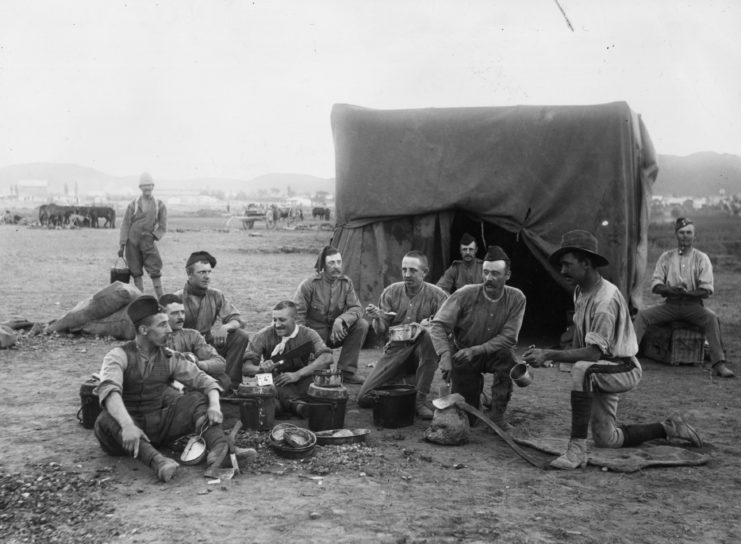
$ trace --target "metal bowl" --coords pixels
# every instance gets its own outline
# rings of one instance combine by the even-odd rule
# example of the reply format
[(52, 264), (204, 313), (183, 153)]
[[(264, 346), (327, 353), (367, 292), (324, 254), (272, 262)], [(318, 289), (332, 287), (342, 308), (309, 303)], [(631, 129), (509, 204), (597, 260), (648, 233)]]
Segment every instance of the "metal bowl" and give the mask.
[[(371, 430), (362, 428), (356, 429), (334, 429), (315, 432), (318, 445), (336, 445), (365, 442), (367, 437), (371, 432)], [(342, 433), (348, 430), (351, 434)]]
[[(298, 459), (311, 456), (314, 452), (317, 441), (317, 436), (311, 431), (291, 424), (283, 423), (275, 426), (270, 435), (269, 444), (277, 454), (283, 457), (291, 459)], [(297, 444), (304, 441), (306, 445), (298, 446)], [(292, 440), (292, 437), (300, 438), (302, 440)]]
[(207, 454), (207, 448), (205, 440), (200, 436), (192, 436), (188, 441), (180, 457), (181, 463), (185, 465), (197, 465), (205, 459)]

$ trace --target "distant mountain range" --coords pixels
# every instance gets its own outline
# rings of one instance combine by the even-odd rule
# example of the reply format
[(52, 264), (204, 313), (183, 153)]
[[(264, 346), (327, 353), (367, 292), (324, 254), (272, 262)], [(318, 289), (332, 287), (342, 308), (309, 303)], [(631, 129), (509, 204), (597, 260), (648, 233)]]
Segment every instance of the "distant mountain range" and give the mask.
[[(74, 194), (76, 183), (78, 194), (131, 194), (138, 193), (139, 173), (121, 177), (113, 176), (92, 168), (69, 163), (29, 163), (8, 166), (0, 168), (0, 193), (8, 192), (11, 186), (23, 181), (34, 180), (45, 180), (48, 184), (48, 193), (65, 194)], [(186, 191), (190, 192), (213, 191), (222, 191), (228, 193), (242, 192), (251, 195), (264, 191), (276, 190), (284, 194), (289, 186), (295, 194), (312, 194), (318, 191), (334, 192), (334, 179), (321, 178), (309, 175), (290, 173), (272, 173), (259, 176), (248, 180), (223, 178), (159, 179), (153, 172), (156, 190), (163, 192)]]
[[(702, 196), (717, 195), (722, 188), (728, 195), (741, 193), (741, 156), (711, 152), (701, 152), (686, 156), (658, 155), (659, 174), (653, 189), (654, 194), (670, 196)], [(121, 177), (113, 176), (89, 167), (64, 163), (29, 163), (0, 167), (0, 193), (8, 192), (13, 184), (26, 180), (47, 180), (49, 193), (64, 194), (66, 184), (67, 194), (74, 195), (75, 183), (79, 194), (136, 194), (139, 173)], [(156, 190), (166, 192), (188, 191), (197, 193), (203, 190), (231, 193), (245, 192), (248, 196), (267, 191), (276, 191), (284, 194), (289, 186), (295, 194), (312, 194), (318, 191), (334, 192), (334, 180), (296, 173), (270, 173), (247, 180), (224, 178), (160, 179), (155, 174)]]

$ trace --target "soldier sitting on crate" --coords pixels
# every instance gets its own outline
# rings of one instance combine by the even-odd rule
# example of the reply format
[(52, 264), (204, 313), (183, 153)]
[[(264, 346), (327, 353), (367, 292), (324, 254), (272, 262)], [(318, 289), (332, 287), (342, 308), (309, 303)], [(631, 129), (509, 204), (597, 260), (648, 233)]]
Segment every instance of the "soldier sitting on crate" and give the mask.
[(694, 248), (695, 227), (692, 221), (680, 216), (675, 223), (675, 233), (678, 243), (678, 248), (664, 252), (658, 259), (652, 279), (652, 292), (665, 297), (665, 303), (638, 312), (633, 320), (638, 344), (650, 326), (673, 321), (685, 321), (701, 328), (710, 346), (713, 373), (720, 377), (731, 378), (735, 375), (726, 365), (721, 335), (719, 319), (714, 312), (704, 307), (703, 300), (713, 294), (713, 273), (711, 261), (706, 254)]
[[(161, 481), (170, 481), (179, 466), (176, 461), (159, 453), (154, 446), (168, 444), (180, 437), (204, 428), (203, 436), (208, 448), (206, 477), (212, 477), (228, 455), (228, 443), (221, 425), (223, 419), (219, 399), (220, 388), (217, 382), (179, 353), (165, 350), (166, 342), (171, 332), (167, 316), (162, 312), (156, 299), (150, 296), (142, 296), (129, 305), (127, 312), (136, 329), (136, 339), (113, 349), (104, 356), (101, 372), (101, 382), (96, 391), (103, 409), (95, 423), (95, 434), (103, 450), (110, 455), (131, 455), (152, 469)], [(169, 385), (174, 378), (193, 390), (181, 395), (176, 393)]]
[(191, 254), (186, 263), (187, 281), (183, 289), (176, 292), (183, 300), (185, 312), (185, 327), (198, 330), (226, 361), (226, 373), (229, 377), (233, 387), (237, 387), (241, 380), (242, 357), (249, 342), (249, 336), (243, 329), (243, 322), (237, 309), (220, 290), (210, 287), (212, 272), (218, 261), (206, 251), (198, 251)]
[(231, 391), (232, 387), (230, 377), (225, 373), (226, 365), (225, 360), (214, 347), (207, 343), (203, 336), (197, 330), (184, 328), (185, 316), (185, 310), (181, 298), (174, 294), (166, 294), (159, 298), (159, 304), (168, 317), (170, 327), (172, 332), (167, 341), (167, 347), (182, 353), (199, 368), (214, 378), (225, 391)]
[[(244, 375), (252, 377), (259, 373), (273, 373), (280, 411), (284, 413), (291, 412), (300, 417), (306, 417), (306, 403), (301, 400), (307, 393), (314, 371), (327, 368), (332, 364), (332, 351), (326, 346), (317, 332), (310, 328), (297, 324), (297, 309), (295, 303), (288, 301), (281, 301), (272, 310), (272, 325), (267, 326), (254, 335), (244, 356), (242, 371)], [(304, 346), (303, 354), (276, 362), (271, 359), (295, 350)]]

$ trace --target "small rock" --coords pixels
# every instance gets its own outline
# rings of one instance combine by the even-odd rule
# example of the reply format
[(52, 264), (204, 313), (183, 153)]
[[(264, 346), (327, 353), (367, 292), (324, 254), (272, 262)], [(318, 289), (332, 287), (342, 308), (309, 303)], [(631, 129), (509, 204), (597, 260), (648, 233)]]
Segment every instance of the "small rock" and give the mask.
[(309, 514), (309, 518), (313, 520), (315, 520), (321, 518), (321, 514), (318, 512), (310, 512)]

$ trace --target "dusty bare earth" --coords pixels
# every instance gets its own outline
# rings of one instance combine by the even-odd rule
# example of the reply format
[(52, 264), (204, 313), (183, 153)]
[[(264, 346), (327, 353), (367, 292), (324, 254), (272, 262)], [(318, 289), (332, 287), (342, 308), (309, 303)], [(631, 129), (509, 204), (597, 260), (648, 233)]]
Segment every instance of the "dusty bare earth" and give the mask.
[[(174, 481), (161, 485), (149, 471), (133, 460), (107, 457), (76, 419), (81, 381), (99, 369), (103, 354), (118, 342), (67, 335), (21, 339), (16, 348), (0, 352), (0, 540), (11, 542), (489, 542), (657, 543), (741, 541), (739, 510), (741, 495), (740, 380), (713, 380), (707, 371), (697, 366), (670, 367), (645, 360), (642, 385), (622, 398), (620, 412), (624, 421), (649, 423), (678, 410), (701, 430), (711, 462), (703, 467), (653, 468), (631, 474), (605, 472), (593, 467), (573, 473), (537, 470), (513, 455), (500, 439), (480, 426), (474, 428), (470, 444), (460, 447), (442, 447), (423, 442), (424, 423), (397, 430), (376, 430), (370, 412), (349, 403), (346, 426), (374, 429), (366, 446), (318, 447), (314, 459), (290, 462), (275, 456), (265, 445), (265, 433), (241, 433), (239, 443), (258, 446), (259, 460), (235, 480), (208, 485), (200, 467), (182, 467)], [(327, 231), (223, 231), (223, 220), (172, 219), (172, 230), (161, 244), (167, 289), (174, 290), (184, 282), (183, 262), (192, 250), (207, 249), (219, 258), (214, 284), (230, 294), (247, 319), (250, 332), (268, 323), (268, 307), (291, 295), (298, 281), (310, 272), (316, 249), (328, 241)], [(117, 246), (117, 230), (45, 230), (3, 225), (0, 230), (4, 298), (0, 310), (0, 322), (15, 315), (42, 322), (52, 320), (106, 284)], [(511, 406), (511, 422), (530, 433), (567, 436), (569, 426), (568, 373), (540, 368), (531, 387), (516, 390)], [(730, 360), (738, 362), (741, 349), (740, 277), (735, 256), (723, 255), (716, 263), (716, 292), (709, 305), (721, 315)], [(379, 350), (363, 351), (361, 372), (379, 356)], [(653, 247), (651, 269), (659, 248)]]

